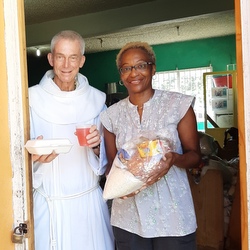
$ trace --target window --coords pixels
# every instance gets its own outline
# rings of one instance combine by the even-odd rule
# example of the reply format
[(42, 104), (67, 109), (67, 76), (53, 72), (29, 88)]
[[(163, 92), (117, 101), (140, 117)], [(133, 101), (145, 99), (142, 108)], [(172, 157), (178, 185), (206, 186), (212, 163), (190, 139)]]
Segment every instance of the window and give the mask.
[(176, 70), (173, 71), (157, 72), (153, 80), (153, 88), (156, 89), (173, 91), (182, 92), (180, 93), (191, 95), (196, 97), (195, 105), (194, 107), (194, 111), (196, 115), (197, 123), (197, 127), (199, 131), (205, 131), (204, 122), (204, 98), (203, 77), (203, 73), (212, 72), (212, 66), (206, 67), (190, 69)]

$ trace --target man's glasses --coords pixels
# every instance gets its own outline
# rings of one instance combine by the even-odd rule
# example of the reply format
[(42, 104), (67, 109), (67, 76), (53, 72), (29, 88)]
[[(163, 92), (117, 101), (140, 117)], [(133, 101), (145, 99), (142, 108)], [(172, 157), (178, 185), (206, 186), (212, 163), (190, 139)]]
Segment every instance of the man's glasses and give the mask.
[(150, 62), (143, 62), (136, 65), (132, 66), (125, 66), (120, 68), (119, 71), (120, 73), (124, 75), (129, 74), (133, 71), (131, 70), (134, 69), (138, 72), (142, 73), (146, 71), (148, 67), (148, 65), (152, 65), (154, 63)]

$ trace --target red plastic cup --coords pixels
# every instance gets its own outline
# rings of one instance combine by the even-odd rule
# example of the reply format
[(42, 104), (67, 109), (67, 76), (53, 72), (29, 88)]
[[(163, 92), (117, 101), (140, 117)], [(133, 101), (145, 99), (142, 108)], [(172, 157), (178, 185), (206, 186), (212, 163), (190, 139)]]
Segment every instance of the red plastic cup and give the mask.
[(87, 124), (85, 125), (77, 125), (76, 130), (76, 134), (78, 138), (79, 145), (82, 146), (88, 146), (87, 140), (86, 137), (90, 132), (90, 129), (91, 125)]

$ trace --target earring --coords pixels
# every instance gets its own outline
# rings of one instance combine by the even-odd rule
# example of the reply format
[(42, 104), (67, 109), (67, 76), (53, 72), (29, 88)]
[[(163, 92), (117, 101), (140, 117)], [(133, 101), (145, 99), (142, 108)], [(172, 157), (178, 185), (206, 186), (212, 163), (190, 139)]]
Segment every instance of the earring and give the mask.
[(118, 81), (120, 82), (118, 82), (120, 86), (124, 86), (123, 82), (120, 80)]
[(155, 75), (153, 75), (152, 79), (155, 80), (157, 79), (157, 76)]

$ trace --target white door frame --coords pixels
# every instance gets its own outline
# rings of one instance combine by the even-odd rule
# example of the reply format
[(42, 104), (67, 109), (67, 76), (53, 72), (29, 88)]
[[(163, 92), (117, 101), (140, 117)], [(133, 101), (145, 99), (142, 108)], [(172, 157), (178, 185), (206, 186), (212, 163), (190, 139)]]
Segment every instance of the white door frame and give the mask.
[(27, 72), (26, 49), (24, 11), (24, 4), (23, 0), (3, 0), (5, 30), (4, 34), (6, 57), (7, 83), (8, 114), (10, 153), (10, 160), (12, 172), (12, 191), (13, 213), (13, 225), (12, 230), (20, 224), (20, 223), (27, 222), (28, 228), (28, 233), (23, 244), (14, 244), (15, 249), (34, 249), (33, 244), (33, 216), (31, 210), (31, 199), (32, 199), (30, 171), (29, 166), (30, 165), (28, 153), (24, 150), (24, 145), (28, 138), (29, 129), (28, 102), (28, 87)]

